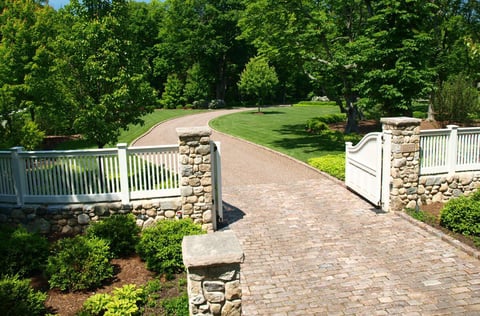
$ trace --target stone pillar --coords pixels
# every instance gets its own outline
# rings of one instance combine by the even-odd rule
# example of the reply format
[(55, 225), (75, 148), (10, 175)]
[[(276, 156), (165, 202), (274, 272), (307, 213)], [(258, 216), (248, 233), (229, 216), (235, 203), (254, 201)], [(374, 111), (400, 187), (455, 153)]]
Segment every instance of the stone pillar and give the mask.
[(242, 312), (242, 292), (240, 282), (240, 265), (243, 261), (244, 255), (238, 240), (232, 231), (225, 231), (204, 235), (187, 236), (183, 238), (182, 246), (183, 262), (187, 269), (187, 276), (189, 304), (189, 311), (191, 316), (198, 315), (227, 316), (241, 316)]
[(210, 139), (211, 131), (208, 127), (192, 127), (188, 128), (177, 128), (177, 132), (179, 139), (180, 167), (180, 180), (182, 204), (182, 217), (192, 218), (195, 223), (202, 224), (203, 229), (209, 231), (213, 230), (212, 219), (212, 184), (211, 161)]
[[(405, 208), (416, 208), (418, 197), (417, 191), (419, 182), (420, 154), (420, 119), (405, 117), (397, 117), (393, 118), (382, 118), (381, 121), (383, 125), (383, 132), (385, 137), (386, 147), (390, 149), (390, 174), (388, 186), (389, 194), (388, 209), (385, 211), (401, 211)], [(388, 159), (388, 153), (384, 153), (384, 159)], [(387, 169), (383, 172), (389, 172)]]

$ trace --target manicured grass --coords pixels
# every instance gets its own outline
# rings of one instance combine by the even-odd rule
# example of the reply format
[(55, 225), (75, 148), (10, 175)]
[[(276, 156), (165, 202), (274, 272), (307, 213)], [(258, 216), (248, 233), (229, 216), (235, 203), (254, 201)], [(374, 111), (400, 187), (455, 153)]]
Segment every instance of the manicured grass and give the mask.
[(250, 111), (236, 113), (220, 117), (210, 122), (212, 128), (247, 140), (270, 148), (296, 158), (302, 161), (307, 162), (309, 158), (318, 157), (328, 154), (335, 154), (344, 152), (344, 145), (343, 140), (337, 139), (331, 135), (313, 135), (306, 133), (305, 126), (307, 120), (313, 117), (337, 113), (340, 113), (338, 107), (333, 105), (323, 105), (321, 106), (304, 106), (264, 108), (260, 114), (254, 108)]
[[(134, 140), (145, 133), (156, 124), (173, 118), (200, 113), (206, 110), (192, 110), (172, 109), (170, 110), (158, 109), (153, 112), (143, 117), (144, 123), (143, 125), (130, 125), (128, 129), (122, 131), (117, 142), (109, 144), (105, 147), (115, 147), (117, 143), (126, 143), (130, 145)], [(96, 148), (95, 144), (90, 143), (83, 140), (77, 140), (61, 143), (56, 149), (60, 150), (79, 149)]]
[(167, 110), (163, 109), (157, 109), (152, 113), (145, 116), (143, 118), (145, 122), (143, 125), (130, 125), (129, 130), (123, 130), (119, 138), (118, 143), (126, 143), (130, 144), (132, 142), (137, 138), (145, 133), (151, 128), (155, 125), (159, 123), (170, 119), (188, 115), (197, 114), (206, 111), (204, 110), (194, 110), (172, 109)]

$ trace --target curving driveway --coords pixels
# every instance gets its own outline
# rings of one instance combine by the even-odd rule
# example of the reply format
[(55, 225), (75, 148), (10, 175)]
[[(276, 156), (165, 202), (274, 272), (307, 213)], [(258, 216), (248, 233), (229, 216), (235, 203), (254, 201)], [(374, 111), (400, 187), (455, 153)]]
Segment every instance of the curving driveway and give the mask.
[[(241, 242), (245, 255), (245, 261), (242, 265), (243, 314), (247, 316), (254, 315), (480, 315), (480, 261), (472, 257), (393, 213), (386, 214), (375, 212), (370, 205), (349, 191), (340, 183), (298, 162), (252, 144), (215, 132), (212, 138), (221, 142), (224, 212), (228, 225), (225, 229), (233, 230)], [(175, 119), (159, 125), (135, 143), (136, 146), (177, 143), (175, 127), (206, 125), (210, 119), (233, 111), (223, 110)]]

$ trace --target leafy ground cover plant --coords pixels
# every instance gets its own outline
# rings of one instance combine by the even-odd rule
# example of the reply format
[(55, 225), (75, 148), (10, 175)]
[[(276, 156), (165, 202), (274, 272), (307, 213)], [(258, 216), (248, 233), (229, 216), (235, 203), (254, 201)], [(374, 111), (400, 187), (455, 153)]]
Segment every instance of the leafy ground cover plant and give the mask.
[(142, 232), (140, 240), (137, 246), (137, 252), (146, 263), (148, 269), (157, 273), (170, 275), (184, 271), (184, 266), (182, 260), (182, 256), (181, 245), (183, 237), (189, 235), (196, 235), (204, 233), (199, 225), (195, 224), (189, 219), (183, 219), (181, 220), (170, 221), (168, 220), (160, 221), (155, 225), (146, 229)]
[(115, 258), (127, 256), (132, 254), (135, 252), (135, 248), (139, 240), (140, 229), (136, 224), (135, 218), (133, 214), (129, 214), (127, 215), (114, 215), (97, 222), (91, 223), (87, 230), (87, 237), (92, 238), (96, 237), (104, 240), (108, 242), (113, 257)]
[(30, 281), (27, 279), (20, 279), (17, 275), (13, 276), (5, 276), (0, 281), (0, 315), (9, 316), (30, 316), (45, 315), (46, 309), (44, 305), (47, 295), (39, 291), (35, 291), (30, 285)]
[(312, 158), (308, 160), (308, 164), (339, 179), (344, 181), (345, 177), (345, 154), (343, 153), (341, 154), (336, 154), (321, 156), (323, 157)]
[(145, 294), (143, 288), (138, 288), (132, 284), (127, 284), (120, 288), (115, 288), (112, 294), (102, 293), (93, 295), (87, 299), (83, 305), (83, 310), (77, 315), (82, 316), (100, 316), (104, 315), (119, 316), (130, 316), (141, 315), (143, 302), (145, 301)]
[(29, 232), (24, 228), (20, 226), (15, 228), (10, 226), (2, 225), (0, 228), (0, 266), (2, 267), (0, 275), (12, 275), (17, 274), (22, 277), (29, 275), (44, 268), (48, 254), (49, 246), (47, 239), (39, 234)]
[(94, 288), (99, 286), (106, 280), (113, 276), (113, 267), (110, 263), (111, 256), (108, 244), (105, 240), (94, 238), (88, 238), (84, 236), (78, 236), (71, 238), (67, 238), (57, 241), (53, 248), (52, 255), (48, 257), (48, 262), (46, 272), (49, 277), (49, 283), (51, 288), (58, 288), (64, 291), (74, 291)]

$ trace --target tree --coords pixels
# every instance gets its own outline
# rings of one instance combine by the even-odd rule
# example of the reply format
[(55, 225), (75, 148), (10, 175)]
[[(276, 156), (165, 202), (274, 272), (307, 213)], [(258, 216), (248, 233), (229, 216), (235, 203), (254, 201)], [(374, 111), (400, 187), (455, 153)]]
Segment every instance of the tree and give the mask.
[(62, 58), (57, 65), (62, 67), (75, 100), (78, 114), (74, 119), (74, 126), (79, 133), (83, 134), (85, 138), (94, 142), (101, 148), (108, 143), (117, 141), (121, 129), (127, 129), (129, 124), (139, 124), (143, 122), (141, 116), (153, 110), (155, 102), (155, 92), (145, 78), (147, 66), (125, 31), (127, 29), (126, 1), (85, 1), (81, 3), (76, 0), (72, 0), (71, 4), (64, 11), (65, 28), (58, 40), (62, 49)]
[(204, 0), (185, 1), (181, 0), (168, 0), (164, 2), (165, 10), (158, 37), (159, 42), (156, 46), (157, 56), (155, 60), (155, 70), (157, 75), (163, 75), (165, 80), (166, 74), (176, 73), (182, 82), (186, 82), (187, 72), (194, 64), (199, 64), (202, 76), (209, 84), (209, 97), (223, 100), (226, 96), (235, 86), (239, 73), (250, 56), (244, 40), (237, 40), (240, 31), (237, 25), (238, 16), (243, 7), (242, 2), (234, 0), (222, 0), (218, 1)]
[(260, 107), (266, 101), (267, 97), (272, 96), (276, 87), (279, 82), (274, 67), (269, 66), (267, 59), (263, 57), (257, 57), (250, 59), (242, 73), (238, 85), (239, 89), (243, 95), (250, 97), (254, 97), (258, 106), (258, 112), (260, 112)]
[(33, 100), (35, 99), (27, 79), (40, 44), (36, 41), (36, 33), (38, 29), (37, 16), (49, 8), (43, 8), (38, 1), (20, 1), (6, 0), (0, 16), (0, 90), (0, 126), (1, 146), (16, 146), (21, 145), (32, 150), (42, 141), (42, 134), (36, 123), (32, 121), (35, 117), (29, 117), (28, 113), (34, 111)]
[(167, 79), (160, 103), (165, 109), (174, 109), (178, 106), (183, 106), (185, 101), (182, 96), (183, 94), (183, 83), (181, 82), (176, 74), (170, 74)]
[(435, 74), (428, 63), (433, 46), (433, 39), (429, 33), (432, 19), (437, 8), (431, 1), (384, 0), (373, 3), (371, 7), (372, 15), (368, 20), (368, 26), (364, 35), (360, 37), (356, 44), (356, 48), (359, 53), (358, 63), (363, 74), (361, 82), (358, 87), (367, 107), (374, 108), (380, 106), (379, 112), (384, 115), (412, 115), (412, 101), (422, 97), (428, 96), (433, 87), (432, 82)]

